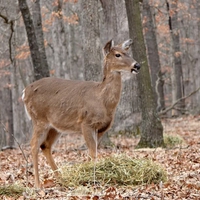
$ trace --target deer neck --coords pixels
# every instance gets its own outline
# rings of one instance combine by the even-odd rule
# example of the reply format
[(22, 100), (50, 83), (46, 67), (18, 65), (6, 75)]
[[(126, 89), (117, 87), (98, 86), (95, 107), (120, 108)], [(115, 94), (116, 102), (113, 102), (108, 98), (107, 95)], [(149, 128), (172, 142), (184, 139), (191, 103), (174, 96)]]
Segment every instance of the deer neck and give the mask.
[(110, 70), (111, 66), (110, 68), (106, 63), (104, 66), (104, 76), (103, 80), (100, 84), (100, 90), (101, 98), (103, 99), (104, 103), (105, 106), (111, 111), (115, 109), (119, 101), (121, 93), (121, 74), (120, 72), (112, 71)]

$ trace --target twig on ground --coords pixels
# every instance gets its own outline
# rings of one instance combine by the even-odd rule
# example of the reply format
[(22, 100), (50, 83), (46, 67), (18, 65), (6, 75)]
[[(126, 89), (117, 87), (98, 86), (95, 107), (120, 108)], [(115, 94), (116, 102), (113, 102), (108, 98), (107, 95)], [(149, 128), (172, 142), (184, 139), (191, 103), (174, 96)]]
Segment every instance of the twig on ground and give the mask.
[(13, 133), (12, 135), (13, 137), (18, 146), (21, 151), (24, 158), (26, 162), (26, 183), (28, 186), (28, 163), (29, 165), (28, 160), (21, 146), (15, 137)]

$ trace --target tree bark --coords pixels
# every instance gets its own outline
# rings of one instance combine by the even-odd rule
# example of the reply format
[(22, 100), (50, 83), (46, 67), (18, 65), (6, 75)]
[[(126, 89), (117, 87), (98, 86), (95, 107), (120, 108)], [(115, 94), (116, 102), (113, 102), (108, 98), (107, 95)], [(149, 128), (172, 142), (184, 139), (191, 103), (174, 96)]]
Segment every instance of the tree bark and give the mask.
[(49, 75), (49, 69), (47, 61), (46, 53), (45, 50), (44, 39), (42, 25), (41, 11), (40, 4), (40, 0), (35, 0), (33, 3), (33, 21), (35, 32), (36, 37), (39, 50), (41, 66), (42, 68), (42, 73), (44, 77), (48, 77)]
[(149, 1), (150, 0), (143, 0), (143, 13), (142, 11), (143, 17), (143, 24), (144, 34), (146, 42), (146, 44), (148, 59), (151, 71), (151, 78), (152, 86), (155, 98), (156, 98), (157, 106), (157, 110), (158, 112), (164, 109), (165, 108), (164, 93), (163, 89), (164, 81), (162, 77), (162, 75), (159, 56), (158, 52), (158, 48), (156, 35), (153, 18), (151, 8)]
[(133, 40), (133, 47), (132, 49), (134, 57), (139, 63), (142, 63), (140, 74), (138, 76), (139, 93), (141, 106), (142, 116), (141, 134), (141, 138), (138, 144), (138, 147), (156, 147), (164, 145), (163, 136), (163, 128), (161, 122), (158, 117), (156, 110), (155, 97), (154, 99), (153, 90), (151, 84), (151, 82), (145, 46), (142, 29), (142, 25), (140, 13), (140, 9), (139, 0), (125, 0), (128, 19), (130, 38), (134, 39)]
[(55, 75), (58, 77), (62, 77), (67, 79), (71, 79), (70, 74), (69, 60), (70, 60), (68, 52), (67, 43), (67, 32), (66, 34), (63, 18), (63, 14), (62, 16), (63, 10), (63, 2), (60, 0), (59, 0), (53, 9), (54, 12), (58, 14), (54, 16), (52, 28), (52, 40), (54, 48), (54, 64), (53, 66), (56, 72)]
[[(196, 75), (195, 80), (197, 88), (200, 84), (200, 80), (199, 76), (200, 72), (200, 66), (199, 68), (200, 64), (200, 38), (199, 36), (197, 40), (198, 44), (197, 42), (198, 48), (198, 60), (196, 64), (196, 67), (197, 71), (195, 70), (196, 71)], [(200, 114), (200, 93), (198, 94), (196, 94), (194, 98), (195, 98), (194, 103), (195, 112), (196, 114)], [(197, 10), (197, 14), (198, 20), (197, 24), (198, 28), (198, 37), (200, 34), (200, 1), (196, 1), (197, 7), (196, 5)]]
[[(71, 1), (68, 1), (66, 6), (63, 6), (63, 8), (62, 12), (66, 14), (66, 16), (72, 16), (76, 13), (78, 18), (77, 18), (76, 22), (68, 23), (67, 22), (66, 30), (65, 35), (67, 42), (66, 40), (67, 50), (67, 59), (66, 64), (70, 74), (70, 79), (80, 80), (84, 79), (83, 75), (84, 71), (83, 50), (82, 29), (83, 28), (81, 23), (82, 23), (81, 17), (82, 13), (82, 9), (81, 4), (83, 2), (78, 1), (75, 3)], [(65, 26), (66, 24), (64, 20), (63, 21), (63, 26)], [(64, 39), (64, 34), (63, 37)]]
[(85, 80), (91, 80), (91, 79), (96, 81), (101, 79), (102, 70), (101, 63), (100, 39), (99, 25), (98, 6), (98, 1), (96, 0), (89, 0), (85, 1), (82, 1), (82, 17), (83, 37), (83, 47), (84, 67), (85, 67), (84, 74)]
[[(172, 73), (171, 77), (172, 85), (172, 104), (184, 96), (183, 76), (182, 68), (181, 55), (180, 45), (179, 38), (178, 19), (178, 13), (177, 0), (172, 0), (171, 6), (167, 0), (166, 0), (167, 8), (167, 9), (169, 13), (169, 26), (172, 42), (172, 52), (173, 56)], [(185, 101), (183, 100), (179, 102), (179, 103), (177, 106), (178, 110), (172, 110), (172, 115), (174, 116), (179, 115), (184, 113), (185, 103)]]
[[(105, 43), (112, 39), (114, 40), (117, 39), (118, 35), (117, 22), (117, 15), (115, 5), (116, 4), (112, 1), (104, 0), (100, 0), (103, 14), (103, 18), (100, 23), (100, 25), (102, 36), (103, 37), (105, 41), (103, 42)], [(118, 1), (118, 6), (120, 6), (119, 3)]]
[(8, 128), (9, 138), (9, 142), (8, 142), (10, 147), (13, 147), (14, 145), (14, 133), (13, 118), (13, 112), (12, 97), (12, 92), (11, 88), (8, 88), (9, 98), (9, 107), (7, 107), (8, 111), (7, 110), (8, 114)]
[[(7, 144), (10, 148), (14, 146), (14, 137), (13, 116), (12, 96), (11, 86), (10, 88), (9, 85), (11, 85), (11, 78), (12, 77), (4, 75), (6, 76), (2, 78), (6, 80), (3, 81), (3, 86), (2, 88), (4, 96), (6, 96), (6, 97), (3, 102), (2, 111), (1, 111), (7, 119), (5, 121), (0, 119), (0, 123), (5, 124), (7, 124), (6, 129), (4, 126), (5, 136), (7, 136), (8, 137)], [(13, 58), (13, 51), (12, 47), (14, 28), (14, 21), (10, 19), (2, 14), (0, 14), (0, 16), (4, 21), (4, 23), (10, 26), (10, 35), (8, 40), (9, 52), (9, 58), (11, 65), (9, 66), (12, 66)], [(7, 82), (7, 87), (6, 85)]]
[(39, 47), (37, 41), (35, 29), (33, 23), (33, 19), (32, 21), (31, 16), (26, 0), (18, 0), (19, 4), (20, 11), (21, 11), (25, 26), (27, 34), (29, 44), (31, 55), (33, 65), (34, 69), (34, 76), (35, 80), (37, 80), (47, 76), (49, 76), (49, 72), (46, 68), (45, 70), (45, 66), (42, 66), (40, 54)]

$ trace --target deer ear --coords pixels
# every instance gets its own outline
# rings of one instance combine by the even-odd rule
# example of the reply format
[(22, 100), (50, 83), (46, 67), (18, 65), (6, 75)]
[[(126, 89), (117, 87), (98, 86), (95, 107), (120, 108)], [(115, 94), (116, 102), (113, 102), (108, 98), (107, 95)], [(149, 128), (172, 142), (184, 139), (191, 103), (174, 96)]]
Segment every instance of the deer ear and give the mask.
[(128, 50), (133, 42), (132, 39), (131, 39), (124, 41), (122, 44), (122, 49), (124, 50)]
[(106, 43), (105, 47), (103, 48), (103, 52), (105, 56), (109, 53), (111, 49), (114, 45), (114, 44), (113, 40), (110, 40), (110, 41)]

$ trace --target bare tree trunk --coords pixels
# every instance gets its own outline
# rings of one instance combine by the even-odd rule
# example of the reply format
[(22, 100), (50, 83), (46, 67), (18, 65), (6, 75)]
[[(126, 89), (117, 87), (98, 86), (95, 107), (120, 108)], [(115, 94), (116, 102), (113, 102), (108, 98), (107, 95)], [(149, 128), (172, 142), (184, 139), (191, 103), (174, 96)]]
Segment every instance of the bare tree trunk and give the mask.
[(164, 93), (163, 89), (164, 81), (162, 77), (162, 75), (159, 56), (158, 51), (157, 41), (154, 23), (150, 4), (149, 0), (143, 0), (143, 22), (144, 36), (145, 36), (148, 59), (151, 71), (151, 79), (153, 91), (156, 98), (157, 106), (157, 111), (161, 111), (165, 108)]
[(56, 71), (56, 76), (59, 77), (63, 77), (69, 80), (70, 76), (69, 57), (67, 47), (67, 33), (66, 33), (64, 24), (62, 12), (63, 12), (63, 2), (60, 0), (59, 0), (53, 9), (55, 13), (59, 13), (58, 14), (54, 16), (52, 31), (52, 37), (54, 49), (54, 66), (53, 66)]
[(138, 147), (156, 147), (164, 145), (163, 136), (163, 128), (161, 122), (158, 117), (156, 111), (156, 107), (153, 90), (151, 84), (151, 82), (145, 46), (142, 29), (142, 24), (141, 20), (140, 11), (139, 0), (125, 0), (128, 19), (129, 25), (130, 37), (133, 38), (133, 49), (132, 49), (134, 57), (138, 62), (143, 63), (142, 65), (140, 74), (138, 75), (138, 79), (139, 91), (142, 115), (142, 125), (141, 138), (139, 142)]
[(24, 22), (26, 29), (29, 45), (32, 59), (34, 70), (34, 74), (35, 80), (41, 79), (42, 77), (49, 76), (49, 71), (42, 65), (41, 60), (39, 48), (37, 41), (36, 34), (32, 19), (31, 20), (31, 16), (26, 0), (18, 0), (19, 4), (20, 11), (21, 11)]
[[(76, 20), (71, 22), (67, 24), (66, 28), (67, 36), (67, 46), (68, 52), (67, 65), (69, 69), (70, 73), (70, 78), (72, 79), (76, 79), (83, 80), (84, 78), (84, 72), (83, 49), (82, 30), (83, 27), (81, 18), (82, 12), (81, 1), (78, 1), (75, 3), (71, 1), (68, 1), (66, 6), (63, 6), (63, 12), (67, 14), (65, 15), (68, 17), (75, 16), (76, 14)], [(65, 22), (64, 25), (66, 24)]]
[(68, 66), (70, 70), (70, 78), (73, 79), (83, 79), (83, 63), (82, 65), (83, 60), (80, 59), (81, 56), (80, 52), (82, 48), (80, 41), (82, 41), (76, 35), (81, 32), (80, 31), (79, 29), (81, 28), (80, 24), (78, 25), (69, 24), (68, 27), (68, 37), (70, 42), (68, 44), (68, 48), (69, 52), (68, 56), (69, 61)]
[[(183, 76), (182, 68), (181, 55), (180, 45), (179, 38), (178, 19), (178, 13), (177, 0), (172, 0), (171, 6), (167, 0), (166, 0), (167, 8), (167, 9), (169, 13), (169, 25), (172, 41), (173, 64), (172, 69), (171, 82), (172, 80), (172, 104), (184, 96)], [(176, 110), (172, 110), (172, 115), (174, 116), (185, 113), (184, 112), (185, 105), (185, 101), (183, 100), (182, 99), (178, 105)]]
[[(198, 38), (197, 42), (198, 46), (198, 60), (196, 64), (196, 70), (197, 68), (196, 75), (195, 79), (197, 88), (196, 88), (197, 90), (198, 86), (200, 86), (200, 80), (199, 76), (200, 72), (200, 66), (199, 68), (200, 64), (200, 37), (199, 37)], [(194, 107), (196, 108), (195, 111), (196, 114), (200, 114), (200, 93), (199, 93), (197, 94), (196, 94), (194, 98), (195, 98), (194, 104), (196, 105)], [(200, 36), (200, 1), (196, 1), (197, 5), (196, 7), (197, 9), (197, 15), (198, 19), (199, 19), (197, 23), (198, 29), (198, 36), (199, 36)]]
[(12, 147), (14, 146), (14, 133), (13, 118), (13, 113), (12, 98), (12, 92), (11, 88), (8, 88), (9, 97), (8, 101), (9, 99), (8, 103), (9, 101), (9, 107), (7, 107), (8, 117), (8, 125), (9, 141), (9, 146)]
[(2, 92), (0, 89), (0, 149), (1, 151), (2, 147), (6, 145), (6, 136), (5, 138), (6, 135), (4, 126), (3, 121), (4, 119), (2, 111), (2, 103), (3, 105), (2, 98)]
[[(8, 138), (7, 139), (7, 145), (11, 148), (13, 145), (14, 147), (14, 137), (13, 116), (12, 98), (11, 83), (11, 77), (12, 76), (4, 74), (6, 75), (3, 75), (3, 84), (2, 91), (3, 89), (3, 94), (2, 96), (6, 98), (2, 101), (3, 103), (2, 108), (3, 108), (1, 112), (4, 113), (4, 120), (0, 121), (1, 125), (2, 124), (4, 131), (4, 132)], [(13, 38), (14, 28), (14, 21), (8, 18), (2, 14), (0, 14), (0, 16), (4, 21), (4, 23), (10, 26), (10, 35), (8, 40), (9, 54), (9, 59), (12, 67), (13, 57), (12, 42)]]
[(100, 56), (101, 58), (100, 41), (99, 24), (98, 5), (98, 1), (96, 0), (88, 0), (86, 1), (82, 1), (82, 17), (83, 37), (83, 47), (84, 67), (85, 67), (84, 74), (85, 80), (101, 80), (101, 75), (102, 70)]
[[(117, 15), (115, 5), (116, 4), (112, 1), (104, 0), (100, 0), (103, 14), (102, 18), (103, 18), (100, 22), (101, 32), (105, 41), (103, 42), (105, 43), (110, 40), (113, 39), (113, 40), (117, 39), (118, 35), (117, 24)], [(120, 6), (119, 3), (118, 6)]]
[(40, 55), (40, 59), (42, 70), (43, 68), (42, 72), (44, 77), (49, 76), (49, 73), (47, 59), (45, 49), (44, 43), (44, 39), (42, 25), (41, 11), (40, 6), (40, 0), (35, 0), (33, 3), (33, 21), (35, 32), (36, 37), (39, 50)]
[(3, 95), (0, 97), (1, 101), (1, 116), (5, 116), (0, 120), (1, 125), (0, 127), (3, 129), (2, 132), (5, 136), (6, 139), (4, 141), (6, 142), (2, 144), (3, 146), (8, 145), (6, 146), (12, 147), (14, 144), (14, 140), (13, 136), (14, 132), (13, 127), (13, 116), (12, 103), (12, 99), (11, 94), (12, 96), (11, 89), (8, 85), (10, 85), (10, 77), (6, 77), (6, 75), (3, 79), (7, 84), (2, 87), (2, 91), (1, 91), (0, 95)]

